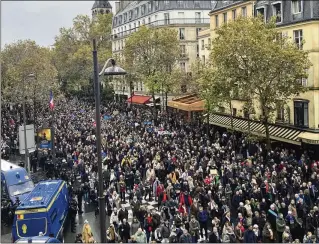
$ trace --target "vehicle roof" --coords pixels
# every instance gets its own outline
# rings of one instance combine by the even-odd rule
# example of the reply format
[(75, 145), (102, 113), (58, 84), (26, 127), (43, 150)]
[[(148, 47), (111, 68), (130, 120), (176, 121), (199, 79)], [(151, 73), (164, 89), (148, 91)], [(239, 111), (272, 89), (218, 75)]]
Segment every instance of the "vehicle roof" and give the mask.
[[(15, 164), (5, 160), (1, 159), (1, 171), (5, 172), (8, 171), (12, 170), (13, 169), (21, 168), (21, 167)], [(10, 167), (11, 165), (12, 169)]]
[(32, 243), (49, 243), (49, 240), (54, 239), (56, 239), (51, 237), (45, 236), (35, 236), (33, 237), (27, 237), (18, 239), (15, 243), (28, 243), (28, 240), (31, 239), (32, 239)]
[(4, 171), (2, 172), (5, 177), (6, 184), (9, 186), (14, 185), (21, 183), (23, 183), (31, 180), (28, 173), (27, 172), (24, 168), (20, 167), (19, 167), (12, 170)]
[(49, 180), (45, 181), (39, 182), (26, 198), (22, 201), (17, 210), (21, 210), (35, 208), (47, 208), (54, 199), (56, 194), (58, 193), (60, 188), (64, 185), (65, 182), (61, 180)]

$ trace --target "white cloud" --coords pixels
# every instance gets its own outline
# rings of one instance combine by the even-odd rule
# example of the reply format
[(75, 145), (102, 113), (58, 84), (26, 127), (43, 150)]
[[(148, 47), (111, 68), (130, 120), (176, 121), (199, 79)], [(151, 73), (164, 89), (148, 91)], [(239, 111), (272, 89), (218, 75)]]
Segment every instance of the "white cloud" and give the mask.
[(3, 1), (1, 8), (1, 46), (22, 39), (31, 39), (36, 41), (39, 45), (48, 46), (54, 44), (54, 37), (58, 34), (61, 27), (68, 27), (72, 26), (72, 20), (79, 14), (84, 14), (91, 15), (91, 11), (94, 1)]

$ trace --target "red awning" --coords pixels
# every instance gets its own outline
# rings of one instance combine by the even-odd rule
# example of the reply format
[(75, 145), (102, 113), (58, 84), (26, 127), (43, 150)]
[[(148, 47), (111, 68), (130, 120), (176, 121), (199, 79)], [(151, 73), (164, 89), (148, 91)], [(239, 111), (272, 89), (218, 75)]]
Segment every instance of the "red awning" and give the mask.
[(149, 101), (152, 97), (150, 96), (137, 95), (133, 95), (133, 96), (127, 99), (128, 104), (129, 103), (138, 104), (144, 104)]

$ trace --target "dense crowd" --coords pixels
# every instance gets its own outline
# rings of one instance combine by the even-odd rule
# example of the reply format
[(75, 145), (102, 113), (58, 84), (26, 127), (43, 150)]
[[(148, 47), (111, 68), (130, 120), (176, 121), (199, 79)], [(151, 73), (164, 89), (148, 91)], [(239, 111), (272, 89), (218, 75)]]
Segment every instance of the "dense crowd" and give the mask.
[[(207, 130), (206, 125), (199, 122), (186, 122), (177, 112), (159, 112), (155, 121), (150, 110), (139, 105), (128, 108), (126, 104), (112, 102), (101, 107), (103, 171), (106, 211), (96, 208), (96, 215), (106, 213), (109, 225), (107, 232), (108, 242), (132, 242), (195, 243), (200, 242), (219, 243), (223, 242), (262, 243), (276, 242), (285, 243), (316, 243), (319, 239), (319, 211), (318, 207), (319, 165), (304, 152), (299, 158), (293, 150), (277, 147), (268, 152), (263, 143), (249, 141), (245, 135), (232, 133), (212, 127)], [(94, 104), (75, 100), (65, 100), (55, 106), (54, 118), (56, 131), (56, 157), (61, 168), (50, 175), (70, 182), (74, 196), (73, 215), (82, 214), (82, 202), (97, 204), (98, 185), (97, 180), (97, 159), (95, 141), (95, 123)], [(7, 142), (8, 149), (16, 150), (16, 126), (19, 122), (11, 112), (2, 114), (2, 139)], [(82, 234), (77, 236), (77, 241), (91, 242), (93, 238), (89, 223), (85, 222)], [(39, 164), (43, 168), (47, 160), (52, 160), (51, 153), (38, 152)], [(133, 214), (133, 222), (129, 221), (128, 211), (125, 207), (126, 202), (130, 204)], [(48, 111), (47, 116), (38, 117), (40, 126), (51, 118)], [(147, 207), (147, 202), (157, 202), (155, 208), (150, 211)], [(75, 186), (77, 173), (81, 175), (81, 182), (79, 186)], [(69, 172), (76, 172), (70, 177)]]

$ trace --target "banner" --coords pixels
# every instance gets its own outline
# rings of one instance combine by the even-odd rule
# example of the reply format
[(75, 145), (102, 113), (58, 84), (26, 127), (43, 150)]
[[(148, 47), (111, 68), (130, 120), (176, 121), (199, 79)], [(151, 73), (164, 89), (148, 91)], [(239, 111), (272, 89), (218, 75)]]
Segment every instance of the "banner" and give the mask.
[(43, 128), (38, 130), (37, 139), (39, 144), (39, 148), (44, 149), (52, 149), (52, 132), (51, 128)]

